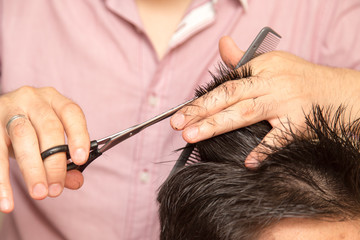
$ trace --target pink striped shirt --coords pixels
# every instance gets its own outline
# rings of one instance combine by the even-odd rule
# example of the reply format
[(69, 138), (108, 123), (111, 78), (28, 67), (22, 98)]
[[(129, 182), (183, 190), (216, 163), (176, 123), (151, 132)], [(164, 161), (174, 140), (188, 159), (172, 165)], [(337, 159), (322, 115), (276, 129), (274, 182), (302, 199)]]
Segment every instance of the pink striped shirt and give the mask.
[[(87, 118), (91, 139), (98, 139), (148, 119), (192, 97), (195, 87), (210, 80), (208, 69), (213, 70), (220, 59), (217, 47), (220, 36), (231, 35), (242, 49), (246, 49), (260, 29), (269, 25), (283, 36), (278, 49), (288, 51), (313, 62), (327, 65), (360, 69), (360, 2), (356, 0), (292, 0), (251, 0), (247, 1), (229, 0), (194, 0), (170, 42), (166, 56), (159, 61), (145, 33), (134, 1), (106, 0), (1, 0), (1, 92), (11, 91), (25, 85), (37, 87), (51, 86), (80, 105), (83, 109)], [(173, 151), (185, 145), (179, 133), (172, 130), (168, 121), (163, 121), (115, 147), (97, 160), (84, 172), (85, 180), (84, 186), (78, 191), (65, 190), (59, 198), (37, 201), (31, 200), (15, 162), (11, 161), (12, 184), (14, 188), (15, 210), (6, 216), (0, 238), (6, 240), (25, 239), (120, 239), (125, 240), (158, 239), (159, 228), (156, 199), (157, 189), (167, 176), (178, 155)]]

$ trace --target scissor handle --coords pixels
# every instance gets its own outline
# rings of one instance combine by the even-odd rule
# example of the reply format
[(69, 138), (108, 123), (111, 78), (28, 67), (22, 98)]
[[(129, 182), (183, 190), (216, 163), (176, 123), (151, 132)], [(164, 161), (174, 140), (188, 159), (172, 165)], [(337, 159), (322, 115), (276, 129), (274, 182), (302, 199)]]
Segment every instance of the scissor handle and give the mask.
[(83, 172), (86, 167), (91, 163), (98, 157), (101, 155), (102, 155), (102, 153), (98, 151), (97, 147), (96, 149), (90, 151), (89, 156), (89, 157), (86, 163), (82, 165), (76, 165), (76, 164), (72, 162), (67, 164), (67, 171), (75, 169), (81, 171), (79, 172)]
[[(89, 157), (86, 163), (82, 165), (76, 165), (76, 164), (72, 162), (67, 164), (67, 171), (75, 169), (81, 171), (79, 172), (83, 172), (86, 167), (98, 157), (102, 154), (102, 153), (98, 151), (98, 141), (94, 140), (90, 142), (90, 150)], [(70, 157), (68, 145), (64, 144), (66, 145), (59, 145), (51, 148), (41, 153), (41, 158), (44, 160), (51, 155), (61, 152), (65, 152), (66, 154), (67, 159), (68, 159), (72, 158)]]

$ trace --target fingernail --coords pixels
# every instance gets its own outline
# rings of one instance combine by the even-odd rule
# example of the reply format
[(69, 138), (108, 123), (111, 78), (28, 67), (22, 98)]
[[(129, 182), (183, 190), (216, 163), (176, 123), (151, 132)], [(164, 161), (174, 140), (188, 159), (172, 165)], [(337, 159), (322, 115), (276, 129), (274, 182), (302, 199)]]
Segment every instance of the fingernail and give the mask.
[(174, 128), (177, 129), (178, 129), (182, 128), (185, 120), (185, 118), (184, 114), (178, 113), (176, 113), (176, 115), (175, 113), (171, 119), (171, 122)]
[(82, 148), (80, 148), (76, 150), (72, 159), (72, 160), (76, 160), (74, 161), (81, 163), (86, 161), (86, 153), (84, 149)]
[(49, 187), (49, 191), (48, 195), (51, 197), (55, 197), (60, 195), (62, 191), (62, 186), (60, 184), (56, 183), (55, 184), (51, 184)]
[(184, 134), (191, 140), (195, 140), (198, 135), (199, 130), (198, 127), (188, 127), (190, 128), (186, 129)]
[(10, 210), (10, 201), (7, 199), (5, 198), (1, 200), (0, 205), (0, 209), (2, 212), (6, 212)]
[(245, 160), (245, 166), (248, 168), (257, 168), (259, 165), (259, 161), (252, 157), (251, 157)]
[(45, 185), (41, 183), (36, 184), (33, 188), (33, 194), (34, 198), (42, 198), (46, 197), (47, 193), (47, 189)]

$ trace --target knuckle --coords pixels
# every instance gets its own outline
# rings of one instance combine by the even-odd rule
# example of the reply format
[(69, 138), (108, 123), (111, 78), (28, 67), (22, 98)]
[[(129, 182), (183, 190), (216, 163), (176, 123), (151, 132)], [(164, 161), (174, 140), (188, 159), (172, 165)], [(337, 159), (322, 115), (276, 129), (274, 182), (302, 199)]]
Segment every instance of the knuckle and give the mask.
[(233, 115), (227, 111), (222, 113), (221, 113), (215, 118), (213, 123), (214, 127), (214, 132), (215, 130), (220, 133), (224, 133), (226, 131), (234, 130), (236, 127), (236, 120), (232, 117)]
[(232, 118), (230, 117), (231, 115), (232, 114), (228, 111), (223, 111), (216, 114), (212, 119), (211, 117), (211, 121), (207, 122), (213, 126), (223, 126), (227, 125)]
[(257, 102), (256, 110), (257, 116), (263, 116), (261, 117), (267, 119), (269, 115), (269, 114), (273, 109), (274, 111), (274, 109), (276, 105), (274, 104), (266, 104), (262, 102)]
[(37, 95), (36, 88), (28, 86), (22, 86), (15, 91), (17, 98), (22, 99), (20, 100), (35, 99), (33, 98)]
[(28, 136), (30, 133), (30, 132), (27, 126), (27, 119), (21, 118), (19, 118), (10, 125), (10, 132), (14, 137), (21, 138)]
[(246, 104), (239, 109), (239, 113), (241, 118), (246, 122), (251, 122), (253, 118), (254, 119), (260, 117), (264, 119), (268, 118), (268, 114), (271, 109), (273, 105), (274, 104), (266, 104), (256, 98), (254, 98), (249, 100)]
[(249, 118), (254, 115), (254, 114), (256, 111), (258, 106), (255, 99), (251, 99), (253, 100), (249, 100), (245, 106), (246, 107), (244, 107), (240, 109), (240, 113), (243, 118)]
[(20, 93), (25, 95), (28, 94), (34, 94), (35, 92), (35, 88), (30, 86), (23, 86), (19, 88), (16, 90), (16, 91)]
[(0, 180), (0, 190), (1, 192), (5, 191), (9, 191), (10, 190), (10, 186), (9, 181), (8, 179), (4, 179), (4, 178)]
[(25, 175), (32, 176), (36, 176), (40, 169), (36, 166), (32, 164), (30, 166), (24, 167), (23, 164), (26, 160), (27, 158), (23, 155), (19, 156), (16, 157), (16, 158), (18, 162), (21, 167), (20, 167), (24, 174)]
[(197, 105), (197, 108), (198, 112), (203, 114), (204, 115), (212, 110), (216, 109), (217, 107), (221, 105), (224, 100), (224, 98), (227, 98), (226, 91), (226, 87), (225, 87), (222, 85), (219, 86), (219, 87), (205, 95), (204, 94), (203, 101), (201, 104)]
[(16, 154), (15, 158), (17, 162), (20, 169), (24, 176), (28, 176), (31, 180), (32, 176), (38, 176), (39, 172), (43, 171), (42, 170), (40, 165), (32, 163), (33, 164), (29, 164), (28, 161), (31, 161), (31, 157), (26, 153), (24, 152), (20, 152), (22, 153), (16, 153)]
[(194, 103), (188, 106), (182, 110), (183, 114), (187, 117), (191, 117), (200, 116), (204, 115), (204, 113), (206, 110), (205, 103), (206, 99), (204, 99), (204, 102), (200, 103)]
[(39, 89), (43, 91), (53, 92), (57, 92), (57, 90), (53, 87), (48, 87), (50, 86), (46, 87), (43, 87)]
[(53, 87), (43, 87), (38, 90), (42, 93), (49, 94), (51, 96), (55, 94), (59, 94), (59, 92)]
[(13, 91), (2, 95), (0, 98), (3, 106), (7, 106), (11, 108), (10, 109), (14, 111), (17, 110), (13, 108), (19, 108), (15, 106), (20, 102), (25, 102), (26, 104), (29, 100), (33, 99), (36, 94), (36, 89), (32, 87), (28, 86), (23, 86)]
[(219, 89), (221, 90), (226, 98), (228, 98), (236, 93), (237, 90), (239, 86), (239, 82), (243, 82), (243, 80), (239, 81), (229, 81), (221, 85)]
[(81, 113), (82, 115), (82, 111), (80, 107), (75, 103), (69, 100), (68, 102), (67, 100), (67, 102), (63, 104), (62, 109), (61, 109), (63, 113), (72, 115), (73, 114), (77, 114)]
[(66, 174), (66, 168), (62, 166), (58, 165), (51, 165), (53, 166), (48, 166), (46, 167), (46, 171), (48, 178), (55, 179), (60, 179), (65, 178)]
[(48, 176), (49, 177), (53, 179), (60, 178), (64, 178), (66, 174), (66, 162), (65, 157), (61, 158), (54, 156), (54, 157), (46, 159), (44, 162), (45, 169)]
[(255, 86), (256, 86), (253, 82), (253, 78), (249, 77), (250, 78), (246, 78), (230, 81), (229, 81), (221, 85), (220, 90), (222, 91), (222, 95), (224, 99), (228, 102), (234, 103), (234, 102), (238, 101), (244, 97), (244, 94), (248, 93), (250, 90), (253, 91)]
[(16, 160), (19, 165), (19, 166), (21, 169), (23, 165), (29, 158), (27, 154), (23, 152), (16, 152), (15, 157)]

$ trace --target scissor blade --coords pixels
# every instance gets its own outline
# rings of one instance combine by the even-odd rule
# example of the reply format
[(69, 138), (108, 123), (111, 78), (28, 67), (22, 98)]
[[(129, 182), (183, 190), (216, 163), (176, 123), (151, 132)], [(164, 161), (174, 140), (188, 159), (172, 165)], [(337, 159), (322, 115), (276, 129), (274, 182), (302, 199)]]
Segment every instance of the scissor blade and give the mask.
[(99, 144), (104, 144), (103, 146), (99, 148), (99, 152), (103, 153), (121, 142), (133, 136), (141, 131), (146, 128), (171, 116), (183, 107), (188, 104), (192, 102), (196, 99), (196, 97), (183, 103), (177, 106), (172, 108), (167, 111), (152, 118), (142, 123), (126, 129), (107, 137), (99, 140), (98, 141)]

